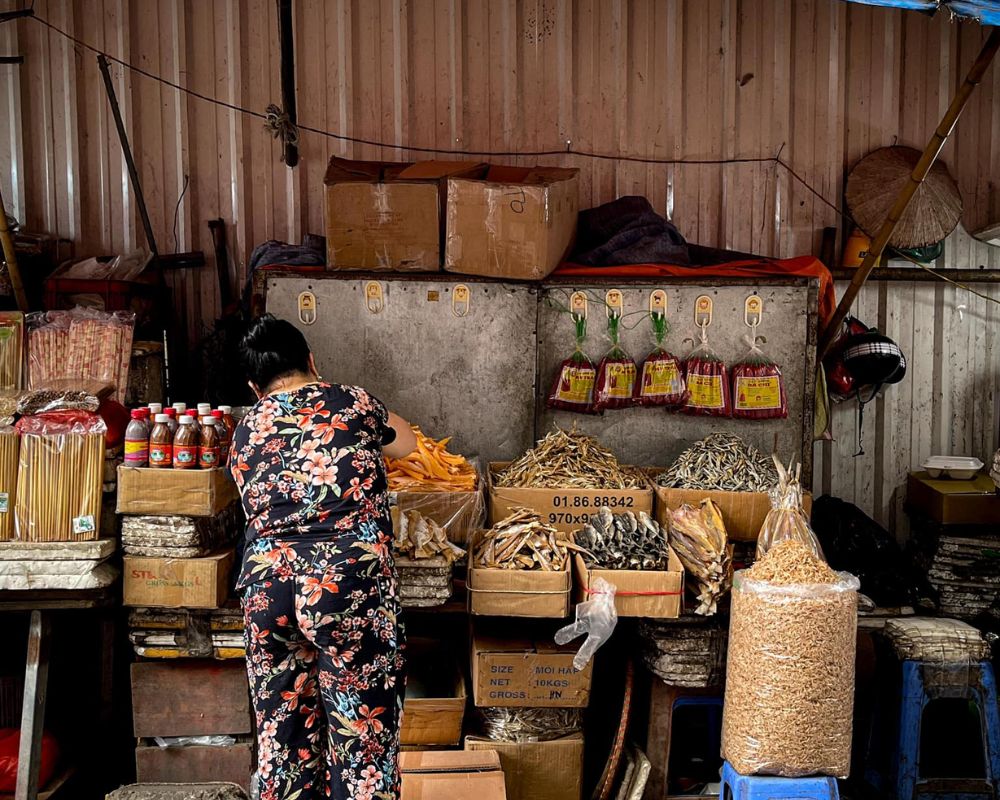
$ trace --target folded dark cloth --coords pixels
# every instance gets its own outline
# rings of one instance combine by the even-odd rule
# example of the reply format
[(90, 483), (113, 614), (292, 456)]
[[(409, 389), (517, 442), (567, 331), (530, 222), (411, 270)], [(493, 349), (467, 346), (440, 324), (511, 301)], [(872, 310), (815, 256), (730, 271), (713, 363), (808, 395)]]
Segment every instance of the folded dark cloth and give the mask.
[(570, 259), (573, 263), (591, 266), (601, 266), (652, 263), (687, 265), (690, 259), (686, 242), (675, 226), (655, 212), (647, 199), (639, 196), (626, 196), (589, 210), (581, 211), (579, 215), (576, 247)]

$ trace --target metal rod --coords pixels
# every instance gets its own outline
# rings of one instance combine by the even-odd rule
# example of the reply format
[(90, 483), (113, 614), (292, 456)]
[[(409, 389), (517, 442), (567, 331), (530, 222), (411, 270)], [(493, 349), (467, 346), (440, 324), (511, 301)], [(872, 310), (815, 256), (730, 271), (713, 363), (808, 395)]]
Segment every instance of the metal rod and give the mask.
[(821, 336), (818, 348), (818, 358), (822, 359), (828, 351), (859, 292), (875, 267), (897, 224), (936, 160), (968, 102), (973, 91), (980, 81), (1000, 48), (1000, 28), (993, 28), (963, 83), (956, 94), (906, 183), (890, 210), (888, 216), (876, 235), (868, 252), (853, 278), (828, 325)]
[[(280, 55), (280, 73), (283, 110), (289, 122), (294, 125), (297, 120), (293, 28), (292, 0), (277, 0)], [(300, 159), (297, 144), (286, 141), (284, 145), (284, 162), (289, 167), (295, 167)]]
[(137, 205), (142, 221), (148, 245), (156, 262), (159, 254), (144, 198), (133, 156), (110, 74), (109, 62), (103, 54), (98, 55), (97, 59), (102, 75), (129, 175), (131, 184), (136, 196)]
[[(938, 277), (918, 268), (896, 267), (884, 267), (873, 270), (867, 280), (874, 281), (901, 282), (945, 282)], [(938, 268), (928, 265), (941, 275), (959, 283), (1000, 283), (1000, 269), (966, 269)], [(849, 280), (853, 278), (855, 269), (836, 269), (831, 271), (835, 280)]]
[(12, 289), (14, 293), (18, 308), (23, 313), (27, 313), (29, 309), (27, 300), (17, 261), (13, 237), (8, 225), (6, 211), (1, 191), (0, 193), (0, 241)]

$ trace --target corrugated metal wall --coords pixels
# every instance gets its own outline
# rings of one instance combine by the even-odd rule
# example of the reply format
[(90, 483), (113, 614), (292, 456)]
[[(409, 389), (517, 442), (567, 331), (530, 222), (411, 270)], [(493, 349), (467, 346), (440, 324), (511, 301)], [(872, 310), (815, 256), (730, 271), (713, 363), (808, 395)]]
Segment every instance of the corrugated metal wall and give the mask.
[[(774, 162), (715, 165), (650, 164), (616, 158), (547, 157), (537, 160), (580, 167), (584, 207), (627, 193), (644, 194), (693, 241), (765, 254), (790, 255), (816, 251), (820, 229), (839, 221), (824, 200), (840, 203), (845, 169), (874, 147), (900, 142), (922, 147), (982, 43), (978, 27), (831, 0), (295, 0), (299, 119), (313, 128), (401, 147), (371, 147), (303, 131), (300, 167), (289, 171), (259, 118), (237, 114), (115, 66), (114, 75), (161, 250), (213, 250), (205, 220), (221, 216), (231, 228), (231, 249), (242, 267), (253, 245), (270, 238), (292, 241), (323, 226), (322, 175), (329, 155), (395, 159), (420, 157), (408, 147), (510, 152), (579, 150), (662, 160), (783, 158), (815, 189), (815, 194)], [(30, 226), (73, 239), (79, 254), (121, 251), (143, 240), (94, 55), (29, 20), (0, 26), (0, 51), (25, 53), (24, 67), (0, 66), (0, 178), (11, 212)], [(855, 460), (850, 436), (818, 453), (817, 486), (853, 498), (888, 522), (898, 514), (901, 475), (929, 451), (987, 454), (995, 444), (998, 354), (993, 345), (994, 306), (947, 285), (872, 286), (858, 303), (863, 316), (898, 334), (911, 359), (911, 378), (866, 415), (867, 455)], [(275, 4), (264, 0), (36, 0), (38, 16), (99, 49), (202, 94), (258, 111), (280, 101)], [(1000, 173), (1000, 68), (992, 69), (943, 154), (967, 196), (981, 202)], [(220, 309), (212, 266), (171, 278), (193, 339), (210, 324)], [(1000, 267), (997, 253), (959, 234), (950, 239), (945, 265)], [(838, 409), (838, 430), (854, 434), (852, 416)], [(21, 7), (21, 0), (0, 0), (0, 8)]]

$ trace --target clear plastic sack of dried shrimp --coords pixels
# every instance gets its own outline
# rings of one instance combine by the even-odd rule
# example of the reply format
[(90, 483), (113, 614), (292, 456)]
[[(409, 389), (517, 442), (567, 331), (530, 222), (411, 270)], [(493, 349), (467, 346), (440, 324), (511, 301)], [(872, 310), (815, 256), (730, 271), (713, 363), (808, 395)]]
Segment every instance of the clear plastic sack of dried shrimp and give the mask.
[(812, 530), (802, 502), (802, 487), (800, 482), (801, 464), (784, 467), (776, 456), (772, 456), (778, 472), (778, 483), (770, 490), (769, 495), (772, 508), (768, 513), (760, 530), (757, 541), (756, 558), (760, 559), (766, 552), (779, 542), (790, 540), (798, 541), (809, 548), (814, 555), (826, 561), (818, 539)]

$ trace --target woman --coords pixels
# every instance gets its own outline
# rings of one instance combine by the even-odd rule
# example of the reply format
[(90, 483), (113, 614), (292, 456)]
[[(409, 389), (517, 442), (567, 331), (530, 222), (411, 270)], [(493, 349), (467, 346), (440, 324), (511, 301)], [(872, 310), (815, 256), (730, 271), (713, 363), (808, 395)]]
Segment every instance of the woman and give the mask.
[(235, 430), (230, 462), (248, 520), (245, 551), (238, 587), (242, 592), (248, 670), (256, 722), (261, 800), (322, 798), (395, 799), (399, 791), (398, 736), (404, 684), (398, 589), (391, 549), (391, 529), (383, 455), (400, 458), (413, 450), (416, 442), (410, 426), (362, 389), (322, 382), (304, 336), (288, 322), (267, 315), (255, 321), (241, 342), (241, 359), (258, 402)]

